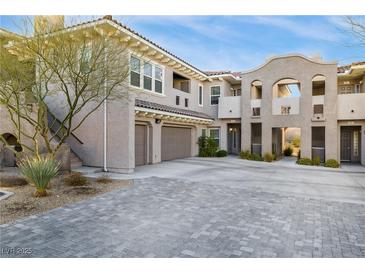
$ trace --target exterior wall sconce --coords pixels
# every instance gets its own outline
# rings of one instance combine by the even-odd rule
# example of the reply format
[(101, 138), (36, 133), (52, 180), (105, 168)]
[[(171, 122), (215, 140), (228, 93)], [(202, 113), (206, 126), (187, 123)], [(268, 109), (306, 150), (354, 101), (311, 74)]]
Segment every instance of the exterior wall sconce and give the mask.
[(160, 124), (161, 123), (161, 119), (155, 119), (155, 123), (158, 124)]

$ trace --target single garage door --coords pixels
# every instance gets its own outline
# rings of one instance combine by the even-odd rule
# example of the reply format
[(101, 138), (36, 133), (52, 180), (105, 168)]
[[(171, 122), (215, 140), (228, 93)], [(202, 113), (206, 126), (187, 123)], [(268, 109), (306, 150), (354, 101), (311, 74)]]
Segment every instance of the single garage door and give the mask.
[(161, 146), (161, 155), (162, 161), (170, 160), (189, 157), (191, 156), (191, 128), (169, 127), (162, 127)]
[(147, 127), (143, 125), (135, 125), (135, 166), (139, 166), (147, 164), (146, 157), (147, 159)]

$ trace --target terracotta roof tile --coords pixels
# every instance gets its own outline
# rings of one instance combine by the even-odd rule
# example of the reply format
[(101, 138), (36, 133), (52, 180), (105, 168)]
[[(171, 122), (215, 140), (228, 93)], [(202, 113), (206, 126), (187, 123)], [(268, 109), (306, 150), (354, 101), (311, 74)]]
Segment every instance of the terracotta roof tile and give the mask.
[(183, 115), (213, 120), (213, 118), (207, 114), (195, 111), (188, 110), (186, 109), (182, 109), (165, 105), (160, 104), (152, 102), (136, 99), (135, 102), (135, 106), (140, 107), (151, 109), (155, 110), (168, 112)]

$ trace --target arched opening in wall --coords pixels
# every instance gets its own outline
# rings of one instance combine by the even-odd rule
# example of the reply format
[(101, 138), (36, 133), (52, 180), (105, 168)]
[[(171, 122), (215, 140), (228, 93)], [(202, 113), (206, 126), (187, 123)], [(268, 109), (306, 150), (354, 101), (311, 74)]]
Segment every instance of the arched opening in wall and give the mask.
[(293, 156), (297, 157), (300, 153), (301, 141), (301, 129), (293, 127), (286, 127), (282, 128), (272, 128), (272, 153), (276, 155), (279, 159), (280, 157), (284, 156), (288, 157)]
[[(1, 155), (0, 157), (3, 159), (0, 159), (2, 163), (0, 164), (6, 167), (12, 167), (16, 166), (16, 157), (14, 151), (6, 147), (5, 144), (2, 144)], [(18, 142), (16, 137), (13, 134), (9, 133), (3, 133), (2, 136), (6, 142), (8, 146), (12, 147), (15, 151), (19, 152), (23, 151), (21, 146)]]
[(295, 79), (290, 78), (286, 78), (278, 81), (273, 85), (272, 92), (273, 104), (272, 109), (273, 115), (284, 115), (299, 114), (299, 110), (301, 91), (301, 86), (299, 81)]
[(261, 109), (262, 89), (262, 82), (258, 80), (256, 80), (251, 83), (250, 97), (251, 101), (251, 115), (254, 116), (260, 116), (261, 114)]
[(312, 78), (312, 100), (313, 118), (319, 120), (319, 119), (323, 119), (324, 115), (324, 103), (325, 89), (325, 85), (326, 77), (322, 75), (317, 75)]

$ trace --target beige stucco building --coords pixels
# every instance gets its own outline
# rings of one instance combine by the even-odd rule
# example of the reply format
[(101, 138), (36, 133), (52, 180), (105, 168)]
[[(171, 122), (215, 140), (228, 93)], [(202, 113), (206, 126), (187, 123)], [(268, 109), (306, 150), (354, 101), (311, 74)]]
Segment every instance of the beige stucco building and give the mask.
[[(356, 63), (343, 67), (338, 67), (336, 62), (326, 62), (318, 58), (311, 58), (296, 54), (273, 57), (257, 68), (244, 72), (217, 71), (213, 72), (202, 71), (162, 48), (158, 45), (109, 17), (104, 18), (76, 26), (92, 33), (96, 28), (103, 29), (110, 39), (115, 39), (129, 46), (130, 72), (127, 101), (109, 101), (90, 117), (86, 121), (68, 141), (72, 151), (87, 166), (100, 167), (109, 171), (131, 173), (136, 166), (198, 155), (198, 136), (209, 135), (216, 139), (220, 147), (232, 154), (237, 154), (242, 150), (263, 154), (269, 152), (280, 156), (285, 148), (286, 138), (291, 128), (300, 134), (300, 146), (301, 156), (310, 158), (318, 156), (323, 160), (330, 159), (346, 162), (365, 164), (365, 63)], [(62, 115), (62, 97), (57, 100), (50, 100), (49, 107), (55, 115)]]

